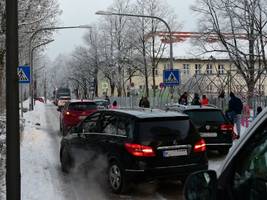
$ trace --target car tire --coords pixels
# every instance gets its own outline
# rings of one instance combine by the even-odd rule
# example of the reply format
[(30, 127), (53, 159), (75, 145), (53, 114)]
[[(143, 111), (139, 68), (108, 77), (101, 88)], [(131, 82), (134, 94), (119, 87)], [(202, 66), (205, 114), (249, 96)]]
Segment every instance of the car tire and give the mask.
[(72, 158), (69, 150), (67, 150), (67, 147), (63, 147), (62, 149), (61, 147), (60, 153), (61, 169), (63, 172), (68, 173), (69, 173), (71, 169), (72, 169), (74, 165), (74, 161), (73, 158)]
[(126, 192), (127, 188), (127, 186), (125, 178), (125, 173), (124, 169), (120, 163), (115, 161), (113, 162), (111, 162), (108, 167), (108, 173), (107, 177), (109, 186), (112, 191), (113, 192), (117, 194), (121, 194)]
[(221, 155), (227, 155), (229, 151), (229, 148), (223, 148), (225, 149), (220, 149), (218, 150)]

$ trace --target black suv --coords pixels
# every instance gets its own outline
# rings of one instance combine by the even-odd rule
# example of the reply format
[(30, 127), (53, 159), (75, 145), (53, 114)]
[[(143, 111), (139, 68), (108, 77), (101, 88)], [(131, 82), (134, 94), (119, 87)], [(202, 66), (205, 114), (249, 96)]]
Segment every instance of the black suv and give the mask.
[(178, 111), (187, 114), (193, 122), (197, 128), (200, 134), (205, 140), (208, 150), (218, 150), (222, 154), (227, 154), (232, 145), (234, 131), (233, 133), (233, 126), (226, 117), (223, 113), (222, 110), (214, 106), (191, 106), (175, 105), (168, 108), (169, 110)]
[(108, 165), (107, 176), (109, 184), (114, 193), (120, 193), (125, 191), (129, 182), (134, 181), (146, 181), (156, 179), (165, 179), (176, 178), (183, 181), (189, 174), (195, 171), (208, 168), (205, 142), (200, 136), (187, 115), (175, 112), (168, 112), (157, 110), (149, 110), (145, 111), (133, 110), (100, 110), (89, 116), (77, 126), (71, 129), (70, 134), (63, 138), (61, 142), (60, 157), (61, 164), (63, 172), (69, 172), (75, 165), (76, 155), (73, 150), (79, 148), (84, 151), (93, 152), (97, 155), (106, 155)]
[(250, 125), (248, 129), (244, 132), (228, 154), (221, 166), (217, 172), (209, 170), (200, 171), (191, 175), (186, 182), (184, 189), (185, 199), (188, 200), (259, 200), (267, 200), (267, 108), (265, 108)]

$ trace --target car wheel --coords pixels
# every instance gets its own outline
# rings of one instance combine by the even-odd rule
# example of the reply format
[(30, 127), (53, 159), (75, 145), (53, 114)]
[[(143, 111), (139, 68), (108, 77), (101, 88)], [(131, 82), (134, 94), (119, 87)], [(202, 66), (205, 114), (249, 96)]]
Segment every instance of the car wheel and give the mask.
[(62, 149), (61, 147), (60, 154), (61, 168), (63, 172), (68, 173), (69, 173), (72, 168), (74, 164), (74, 162), (71, 156), (69, 150), (68, 152), (67, 147), (63, 147)]
[(108, 182), (111, 189), (114, 193), (124, 193), (126, 190), (126, 185), (124, 169), (122, 167), (118, 162), (111, 162), (108, 168)]
[(229, 151), (229, 149), (227, 148), (223, 149), (220, 149), (218, 150), (221, 155), (227, 155)]

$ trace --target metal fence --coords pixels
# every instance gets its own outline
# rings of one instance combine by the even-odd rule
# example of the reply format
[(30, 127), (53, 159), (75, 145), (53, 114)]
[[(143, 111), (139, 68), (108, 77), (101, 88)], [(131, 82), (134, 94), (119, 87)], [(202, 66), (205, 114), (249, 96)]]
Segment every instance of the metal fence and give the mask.
[[(141, 98), (140, 96), (131, 96), (129, 97), (111, 97), (111, 103), (116, 100), (120, 108), (121, 107), (133, 108), (139, 106), (139, 102)], [(150, 105), (151, 108), (163, 108), (168, 104), (175, 103), (179, 102), (177, 97), (173, 99), (169, 97), (157, 96), (159, 97), (152, 98), (154, 97), (149, 97)], [(251, 103), (252, 107), (249, 108), (252, 112), (253, 118), (255, 118), (256, 117), (257, 109), (259, 106), (263, 108), (267, 106), (267, 96), (262, 96), (264, 97), (255, 97), (251, 99)], [(209, 103), (216, 106), (224, 111), (226, 111), (228, 108), (229, 97), (225, 96), (222, 100), (222, 98), (209, 98)], [(245, 100), (243, 98), (242, 102), (243, 100), (244, 105), (247, 104)], [(189, 98), (189, 103), (191, 100), (191, 98)]]

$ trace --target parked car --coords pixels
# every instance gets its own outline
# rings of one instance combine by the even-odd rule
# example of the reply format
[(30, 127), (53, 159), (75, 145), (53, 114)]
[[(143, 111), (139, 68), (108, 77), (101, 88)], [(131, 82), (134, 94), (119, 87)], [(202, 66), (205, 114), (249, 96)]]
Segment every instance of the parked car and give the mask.
[(64, 107), (65, 103), (71, 100), (71, 97), (69, 96), (61, 96), (58, 100), (57, 104), (58, 108), (58, 110), (60, 110)]
[(35, 97), (34, 100), (37, 101), (42, 102), (40, 103), (45, 103), (45, 101), (43, 97)]
[(109, 105), (109, 102), (107, 100), (103, 99), (94, 99), (94, 101), (97, 105), (98, 109), (107, 109)]
[(80, 154), (75, 154), (78, 148), (88, 152), (83, 155), (87, 155), (93, 152), (96, 155), (104, 155), (107, 159), (108, 167), (106, 176), (110, 187), (114, 193), (123, 193), (131, 182), (140, 182), (158, 179), (179, 179), (183, 181), (191, 173), (199, 170), (208, 168), (208, 163), (206, 153), (206, 146), (205, 142), (200, 136), (187, 115), (175, 112), (168, 112), (157, 110), (121, 110), (117, 110), (100, 110), (89, 116), (77, 126), (73, 128), (67, 136), (62, 138), (60, 152), (61, 167), (64, 172), (68, 172), (76, 165), (75, 160)]
[(211, 170), (202, 171), (192, 174), (187, 180), (184, 189), (185, 199), (188, 200), (230, 200), (265, 200), (267, 196), (267, 121), (267, 108), (265, 108), (242, 135), (237, 142), (232, 148), (217, 173)]
[(178, 105), (174, 106), (170, 106), (168, 110), (175, 110), (187, 114), (193, 122), (197, 128), (201, 137), (205, 139), (206, 144), (208, 150), (217, 150), (224, 155), (228, 153), (231, 147), (233, 142), (234, 132), (234, 127), (226, 117), (222, 111), (222, 110), (216, 107), (212, 106), (185, 106)]
[(64, 107), (60, 114), (60, 130), (62, 131), (63, 135), (66, 135), (68, 131), (71, 127), (75, 126), (89, 115), (96, 111), (97, 111), (97, 106), (94, 101), (88, 100), (72, 100), (68, 102), (67, 102)]

